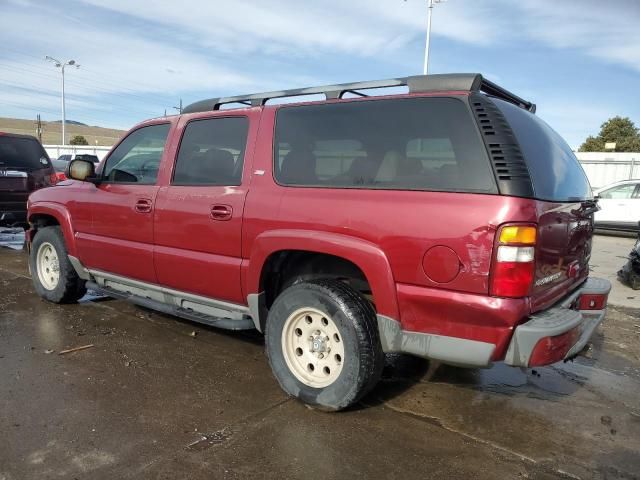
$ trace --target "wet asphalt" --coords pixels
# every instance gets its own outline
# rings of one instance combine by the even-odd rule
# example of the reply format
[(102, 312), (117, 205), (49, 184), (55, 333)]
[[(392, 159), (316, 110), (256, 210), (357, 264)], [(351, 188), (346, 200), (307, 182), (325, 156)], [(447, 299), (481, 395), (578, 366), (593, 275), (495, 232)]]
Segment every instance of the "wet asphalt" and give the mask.
[[(588, 358), (544, 368), (521, 370), (498, 364), (488, 370), (464, 370), (403, 356), (389, 356), (382, 383), (355, 408), (335, 415), (314, 411), (286, 396), (279, 388), (266, 362), (262, 337), (256, 333), (231, 333), (173, 318), (112, 299), (89, 295), (77, 305), (56, 306), (40, 300), (33, 291), (19, 234), (0, 232), (0, 306), (0, 480), (64, 478), (76, 479), (347, 478), (471, 478), (475, 479), (548, 478), (640, 479), (640, 312), (633, 291), (616, 283), (620, 296), (631, 301), (630, 306), (610, 308), (605, 324), (599, 328)], [(613, 253), (599, 263), (616, 262), (616, 256), (625, 255), (629, 242), (596, 239), (595, 249), (605, 244)], [(62, 350), (88, 345), (93, 347), (61, 355)]]

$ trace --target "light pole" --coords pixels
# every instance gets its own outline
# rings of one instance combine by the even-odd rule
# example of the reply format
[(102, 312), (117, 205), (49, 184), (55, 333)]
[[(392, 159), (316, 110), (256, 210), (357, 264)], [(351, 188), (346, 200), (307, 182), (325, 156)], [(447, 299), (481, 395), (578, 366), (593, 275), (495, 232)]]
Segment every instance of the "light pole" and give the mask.
[(66, 145), (65, 126), (66, 122), (65, 103), (65, 83), (64, 79), (65, 69), (66, 66), (75, 66), (76, 68), (80, 68), (80, 64), (77, 64), (75, 60), (69, 60), (65, 62), (62, 62), (52, 57), (47, 55), (44, 59), (53, 62), (56, 68), (61, 68), (62, 78), (62, 97), (61, 101), (62, 107), (62, 145)]
[(445, 0), (428, 0), (427, 28), (425, 50), (424, 59), (423, 74), (426, 75), (428, 74), (429, 51), (430, 43), (430, 39), (432, 18), (432, 14), (433, 8), (435, 3), (441, 3)]

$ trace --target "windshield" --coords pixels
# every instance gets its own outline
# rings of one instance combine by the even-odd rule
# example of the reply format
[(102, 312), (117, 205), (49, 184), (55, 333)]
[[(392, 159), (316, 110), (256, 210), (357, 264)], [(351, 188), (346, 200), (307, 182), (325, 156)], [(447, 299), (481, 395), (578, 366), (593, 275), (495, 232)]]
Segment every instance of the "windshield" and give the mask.
[(21, 138), (6, 136), (0, 136), (0, 168), (11, 168), (28, 171), (36, 170), (49, 167), (50, 163), (47, 154), (37, 140), (28, 138)]

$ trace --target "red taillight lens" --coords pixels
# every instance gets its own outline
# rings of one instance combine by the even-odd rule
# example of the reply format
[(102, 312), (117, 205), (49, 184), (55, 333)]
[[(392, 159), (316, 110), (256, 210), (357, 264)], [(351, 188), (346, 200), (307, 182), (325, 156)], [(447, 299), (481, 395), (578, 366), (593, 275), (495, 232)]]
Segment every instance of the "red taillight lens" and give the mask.
[(497, 236), (498, 240), (491, 274), (490, 295), (501, 297), (523, 297), (528, 295), (534, 278), (535, 268), (534, 256), (535, 258), (536, 227), (529, 225), (505, 225), (500, 228)]
[(529, 367), (548, 365), (562, 360), (573, 346), (578, 340), (580, 335), (580, 327), (578, 326), (560, 335), (549, 337), (545, 337), (538, 341), (532, 352), (529, 362)]
[(578, 309), (581, 310), (603, 310), (606, 306), (608, 294), (584, 294), (580, 297)]
[(493, 271), (493, 279), (490, 293), (493, 296), (506, 297), (520, 297), (527, 296), (534, 276), (534, 262), (496, 262)]

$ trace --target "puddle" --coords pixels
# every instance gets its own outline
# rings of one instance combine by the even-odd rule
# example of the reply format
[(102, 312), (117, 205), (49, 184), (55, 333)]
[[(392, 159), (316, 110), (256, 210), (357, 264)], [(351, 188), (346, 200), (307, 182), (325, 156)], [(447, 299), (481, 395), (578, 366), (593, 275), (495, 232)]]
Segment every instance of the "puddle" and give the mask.
[(23, 228), (0, 228), (0, 247), (4, 247), (9, 248), (16, 250), (22, 250), (24, 245), (25, 240), (25, 236)]
[(92, 290), (87, 290), (87, 292), (78, 302), (79, 304), (92, 303), (101, 302), (111, 300), (114, 298), (103, 295), (96, 291)]

